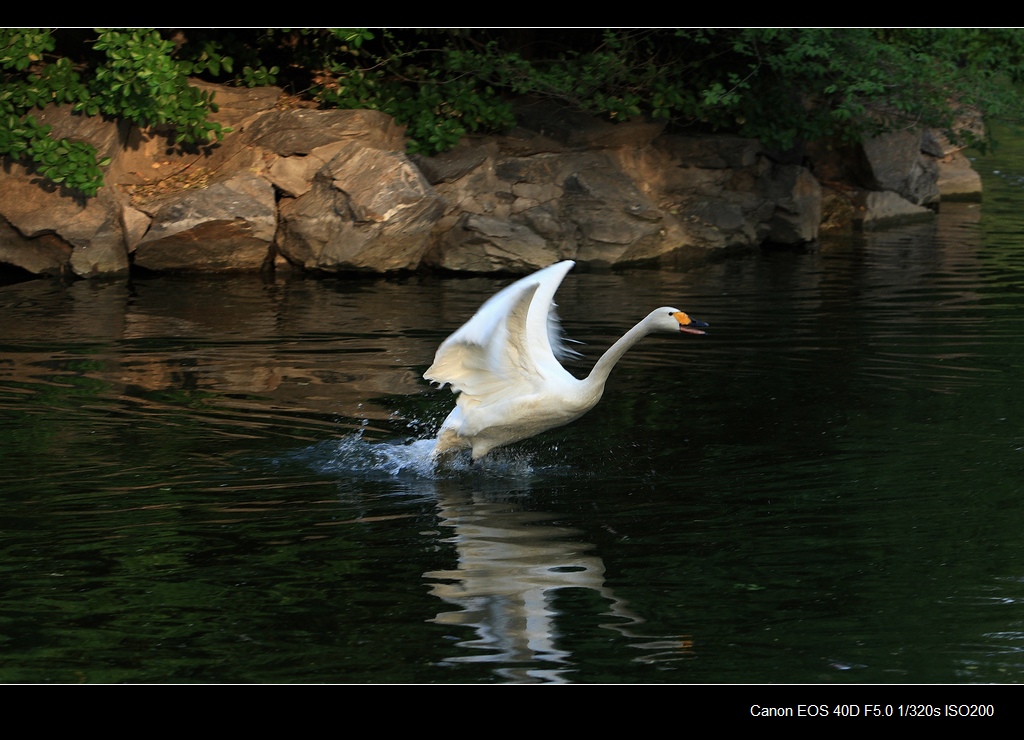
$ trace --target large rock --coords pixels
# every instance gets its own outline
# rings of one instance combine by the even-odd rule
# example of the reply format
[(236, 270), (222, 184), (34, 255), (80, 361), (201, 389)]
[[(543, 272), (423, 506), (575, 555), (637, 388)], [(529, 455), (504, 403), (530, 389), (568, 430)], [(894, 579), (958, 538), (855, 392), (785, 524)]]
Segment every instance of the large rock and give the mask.
[(272, 185), (254, 173), (243, 172), (221, 181), (212, 182), (204, 188), (187, 190), (161, 197), (140, 207), (152, 217), (152, 225), (135, 247), (134, 264), (139, 267), (156, 271), (219, 271), (258, 270), (268, 259), (276, 230), (276, 206)]
[(304, 195), (312, 189), (314, 176), (330, 162), (339, 151), (350, 144), (346, 141), (338, 141), (312, 149), (308, 154), (300, 156), (285, 156), (277, 157), (270, 166), (268, 174), (273, 185), (285, 195), (294, 198)]
[(973, 169), (969, 159), (960, 151), (953, 151), (936, 160), (938, 168), (937, 186), (943, 200), (963, 200), (976, 201), (981, 199), (982, 189), (982, 181), (979, 173)]
[(569, 135), (550, 121), (550, 110), (543, 138), (525, 132), (493, 138), (476, 147), (465, 145), (438, 157), (416, 159), (446, 203), (446, 211), (437, 228), (434, 246), (425, 256), (426, 264), (447, 269), (473, 271), (506, 270), (527, 271), (566, 257), (596, 265), (704, 259), (718, 249), (761, 244), (773, 231), (780, 240), (805, 241), (816, 239), (821, 196), (810, 173), (795, 165), (774, 185), (771, 164), (757, 154), (757, 143), (750, 139), (661, 137), (651, 146), (651, 131), (635, 127), (636, 138), (600, 136), (601, 127), (590, 136), (601, 141), (603, 146), (583, 149), (558, 143)]
[(50, 276), (61, 276), (69, 273), (72, 248), (63, 240), (53, 234), (44, 234), (34, 238), (27, 238), (4, 221), (0, 219), (0, 263), (19, 268), (35, 275)]
[(796, 244), (812, 242), (817, 238), (822, 221), (823, 205), (823, 197), (821, 185), (805, 167), (794, 165), (775, 165), (766, 187), (772, 197), (775, 207), (769, 225), (768, 240), (775, 243), (786, 244)]
[(937, 183), (938, 169), (933, 157), (922, 155), (923, 129), (905, 129), (869, 138), (862, 145), (873, 178), (872, 189), (894, 192), (918, 206), (937, 203), (941, 197)]
[(209, 116), (209, 120), (219, 123), (237, 132), (255, 115), (275, 109), (284, 96), (284, 90), (274, 86), (252, 87), (232, 87), (191, 79), (191, 85), (212, 95), (214, 102), (218, 109)]
[(435, 267), (448, 270), (470, 272), (490, 272), (497, 271), (519, 273), (529, 272), (559, 260), (562, 256), (550, 242), (526, 225), (507, 219), (501, 219), (469, 213), (464, 215), (460, 223), (447, 232), (441, 248), (425, 259)]
[(398, 126), (392, 117), (380, 112), (371, 110), (321, 110), (293, 109), (289, 110), (276, 110), (263, 114), (247, 125), (241, 134), (249, 145), (258, 147), (282, 156), (305, 155), (317, 148), (339, 141), (344, 141), (389, 151), (403, 151), (405, 146), (404, 127)]
[(203, 84), (221, 106), (213, 119), (233, 129), (223, 140), (204, 147), (174, 145), (166, 128), (147, 129), (73, 115), (68, 107), (51, 106), (37, 115), (58, 135), (89, 142), (111, 159), (106, 186), (93, 198), (79, 198), (10, 161), (0, 173), (0, 261), (39, 274), (70, 274), (86, 277), (124, 274), (133, 265), (153, 270), (253, 270), (273, 264), (326, 272), (411, 270), (426, 266), (466, 272), (526, 272), (566, 257), (601, 266), (657, 261), (674, 265), (703, 260), (725, 250), (755, 248), (767, 241), (796, 245), (815, 241), (821, 228), (876, 227), (929, 214), (938, 197), (967, 197), (980, 191), (980, 180), (958, 150), (931, 132), (896, 132), (853, 147), (821, 141), (784, 153), (767, 151), (755, 140), (735, 136), (668, 136), (660, 123), (609, 123), (548, 103), (525, 99), (518, 104), (519, 127), (501, 136), (467, 137), (457, 148), (434, 157), (406, 156), (404, 130), (389, 116), (372, 110), (334, 111), (281, 107), (286, 100), (278, 88), (243, 90)]
[(863, 194), (862, 204), (854, 223), (864, 229), (875, 229), (898, 223), (905, 223), (911, 221), (933, 219), (935, 214), (931, 209), (911, 202), (891, 191), (870, 191)]
[[(50, 237), (39, 247), (48, 257), (43, 261), (45, 265), (58, 253), (53, 251), (54, 235), (64, 246), (59, 250), (67, 253), (67, 264), (61, 269), (82, 277), (125, 274), (128, 269), (128, 258), (122, 218), (124, 199), (111, 187), (103, 187), (95, 198), (83, 199), (49, 186), (21, 165), (12, 163), (0, 170), (0, 216), (25, 240), (33, 240), (45, 236)], [(9, 251), (10, 263), (35, 272), (35, 261), (24, 257), (24, 249), (20, 247), (17, 252)], [(50, 267), (45, 267), (45, 274), (54, 272)], [(21, 241), (23, 247), (31, 241)]]
[(103, 116), (89, 116), (71, 111), (71, 106), (51, 104), (40, 111), (33, 111), (33, 115), (40, 124), (51, 126), (50, 136), (55, 139), (67, 139), (71, 141), (88, 143), (95, 148), (99, 159), (116, 156), (122, 148), (129, 128), (128, 124), (113, 121)]
[(601, 152), (532, 152), (526, 156), (515, 156), (506, 146), (499, 150), (485, 146), (462, 149), (437, 161), (419, 159), (419, 163), (437, 181), (436, 188), (446, 204), (446, 214), (439, 224), (434, 246), (425, 257), (426, 264), (450, 270), (482, 272), (499, 270), (525, 272), (566, 257), (596, 264), (615, 264), (631, 249), (641, 249), (659, 230), (660, 212), (615, 165), (613, 159)]
[(620, 263), (649, 259), (671, 250), (673, 245), (666, 243), (663, 223), (668, 216), (646, 197), (625, 174), (606, 162), (585, 157), (570, 157), (571, 170), (562, 181), (563, 198), (562, 203), (564, 217), (577, 226), (576, 257), (583, 262), (608, 266)]
[[(43, 274), (53, 274), (52, 261), (62, 253), (67, 255), (67, 262), (58, 270), (84, 277), (126, 274), (129, 266), (122, 214), (127, 202), (116, 189), (108, 184), (94, 198), (83, 198), (52, 183), (18, 163), (8, 163), (0, 172), (0, 216), (24, 238), (16, 252), (8, 251), (10, 263)], [(33, 113), (40, 123), (51, 127), (51, 135), (55, 138), (87, 143), (96, 148), (99, 157), (115, 156), (123, 145), (126, 128), (104, 118), (83, 116), (72, 112), (70, 106), (52, 105)], [(39, 243), (42, 261), (27, 258), (24, 246), (44, 236), (48, 237)]]
[(404, 155), (367, 146), (360, 141), (347, 144), (316, 173), (310, 191), (300, 197), (283, 201), (280, 205), (281, 230), (278, 240), (279, 252), (290, 262), (309, 270), (385, 272), (418, 268), (427, 248), (431, 231), (441, 214), (441, 201), (421, 173)]

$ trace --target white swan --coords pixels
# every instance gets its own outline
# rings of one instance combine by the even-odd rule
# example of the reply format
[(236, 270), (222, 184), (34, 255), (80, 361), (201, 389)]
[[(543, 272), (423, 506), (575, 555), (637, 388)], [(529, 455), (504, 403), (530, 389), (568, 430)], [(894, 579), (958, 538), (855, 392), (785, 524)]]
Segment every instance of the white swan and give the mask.
[(456, 406), (443, 423), (433, 453), (435, 457), (454, 449), (471, 448), (473, 461), (481, 458), (494, 448), (507, 445), (574, 421), (598, 404), (612, 368), (632, 345), (651, 332), (685, 332), (702, 335), (705, 323), (693, 320), (678, 309), (666, 307), (656, 309), (619, 339), (602, 355), (587, 378), (579, 380), (563, 368), (556, 356), (569, 354), (563, 346), (552, 299), (562, 280), (575, 263), (569, 260), (549, 266), (506, 287), (484, 303), (474, 316), (441, 344), (423, 377), (443, 388), (447, 383), (458, 396)]

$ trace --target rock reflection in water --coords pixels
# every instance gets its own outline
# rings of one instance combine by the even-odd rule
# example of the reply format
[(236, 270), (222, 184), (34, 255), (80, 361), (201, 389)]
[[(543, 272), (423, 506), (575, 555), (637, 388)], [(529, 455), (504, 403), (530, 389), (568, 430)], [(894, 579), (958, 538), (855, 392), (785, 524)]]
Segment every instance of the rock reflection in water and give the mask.
[(401, 315), (401, 285), (353, 283), (342, 292), (327, 284), (297, 281), (276, 285), (245, 276), (237, 279), (170, 278), (132, 283), (78, 283), (65, 287), (40, 281), (4, 287), (0, 307), (14, 308), (21, 319), (4, 327), (5, 341), (18, 351), (0, 354), (0, 381), (30, 389), (54, 384), (90, 382), (104, 397), (114, 397), (138, 413), (184, 403), (198, 404), (235, 424), (266, 425), (290, 420), (305, 426), (335, 426), (339, 420), (386, 421), (395, 411), (373, 401), (391, 394), (411, 396), (423, 391), (423, 383), (410, 361), (431, 356), (434, 341), (411, 336), (395, 340), (406, 328)]

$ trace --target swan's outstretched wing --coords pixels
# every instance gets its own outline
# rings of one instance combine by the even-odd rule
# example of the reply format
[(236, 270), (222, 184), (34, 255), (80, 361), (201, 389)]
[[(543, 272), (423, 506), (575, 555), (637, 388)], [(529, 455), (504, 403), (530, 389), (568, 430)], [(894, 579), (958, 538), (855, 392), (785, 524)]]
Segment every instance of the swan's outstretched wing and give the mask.
[[(563, 261), (513, 283), (486, 301), (473, 317), (442, 343), (424, 377), (442, 386), (450, 383), (454, 392), (461, 392), (460, 405), (477, 403), (535, 393), (556, 373), (566, 373), (554, 356), (552, 332), (557, 336), (557, 321), (553, 314), (553, 297), (565, 275), (575, 264), (571, 261)], [(554, 339), (554, 346), (560, 346), (560, 340)]]

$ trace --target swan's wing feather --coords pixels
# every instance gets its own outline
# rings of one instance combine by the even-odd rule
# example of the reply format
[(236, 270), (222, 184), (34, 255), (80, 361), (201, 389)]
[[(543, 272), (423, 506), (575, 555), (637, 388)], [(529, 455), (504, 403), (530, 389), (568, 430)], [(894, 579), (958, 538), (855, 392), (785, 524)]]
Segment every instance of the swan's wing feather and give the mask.
[(441, 344), (430, 367), (424, 374), (425, 378), (442, 386), (450, 383), (454, 392), (461, 392), (460, 403), (471, 405), (533, 392), (549, 373), (563, 371), (553, 354), (553, 346), (561, 346), (556, 318), (553, 324), (550, 319), (553, 297), (563, 277), (573, 265), (570, 260), (549, 267), (510, 285), (486, 301), (473, 317)]
[(547, 267), (531, 276), (539, 284), (530, 309), (526, 330), (538, 361), (557, 363), (556, 356), (569, 356), (555, 307), (554, 296), (565, 276), (575, 263), (569, 259)]
[(555, 357), (560, 360), (577, 359), (583, 356), (569, 345), (569, 343), (578, 344), (582, 343), (568, 338), (561, 325), (560, 319), (555, 308), (556, 304), (552, 303), (550, 311), (548, 315), (548, 328), (547, 333), (550, 346)]
[(434, 362), (424, 375), (426, 379), (441, 385), (450, 384), (453, 391), (473, 397), (487, 397), (505, 392), (520, 393), (536, 372), (536, 368), (526, 348), (524, 331), (530, 303), (537, 288), (535, 284), (519, 286), (518, 291), (505, 296), (509, 301), (503, 300), (483, 308), (471, 320), (443, 342), (435, 355)]

